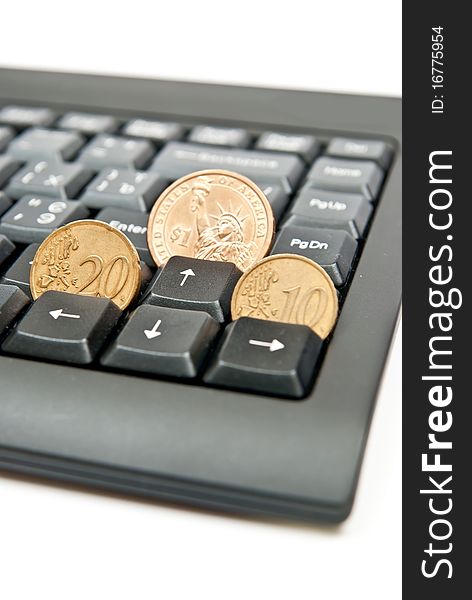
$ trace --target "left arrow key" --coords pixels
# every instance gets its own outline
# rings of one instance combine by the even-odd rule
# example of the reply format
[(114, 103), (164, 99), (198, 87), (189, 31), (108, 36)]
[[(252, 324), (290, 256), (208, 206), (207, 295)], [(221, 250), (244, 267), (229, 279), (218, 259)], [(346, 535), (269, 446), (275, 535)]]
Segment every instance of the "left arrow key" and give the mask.
[(49, 311), (50, 316), (57, 320), (60, 317), (80, 319), (80, 315), (72, 314), (68, 314), (64, 312), (62, 308), (61, 309)]
[(63, 292), (49, 291), (39, 297), (31, 306), (26, 314), (3, 344), (3, 349), (12, 353), (37, 357), (55, 361), (80, 364), (92, 363), (120, 317), (122, 311), (110, 300), (102, 298), (82, 296)]

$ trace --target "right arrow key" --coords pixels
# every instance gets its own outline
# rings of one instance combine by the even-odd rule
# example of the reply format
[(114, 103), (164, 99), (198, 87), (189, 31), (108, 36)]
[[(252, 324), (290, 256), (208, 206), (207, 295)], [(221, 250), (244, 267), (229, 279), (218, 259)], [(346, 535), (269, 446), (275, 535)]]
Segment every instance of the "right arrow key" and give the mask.
[(203, 378), (207, 383), (226, 387), (242, 389), (293, 398), (301, 398), (310, 392), (323, 342), (311, 329), (303, 325), (287, 324), (243, 317), (230, 324), (225, 331), (215, 357)]

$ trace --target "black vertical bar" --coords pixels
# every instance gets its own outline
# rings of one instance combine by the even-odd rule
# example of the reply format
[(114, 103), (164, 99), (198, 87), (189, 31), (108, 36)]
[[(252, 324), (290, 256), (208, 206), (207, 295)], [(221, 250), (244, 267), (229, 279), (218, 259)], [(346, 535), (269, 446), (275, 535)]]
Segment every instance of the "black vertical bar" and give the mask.
[[(469, 179), (472, 172), (471, 156), (466, 147), (472, 135), (469, 94), (470, 87), (471, 27), (465, 4), (433, 0), (427, 3), (403, 2), (403, 133), (404, 179), (403, 183), (404, 221), (404, 421), (403, 556), (404, 597), (408, 599), (464, 598), (472, 595), (468, 581), (471, 572), (467, 539), (472, 528), (466, 510), (470, 503), (469, 482), (471, 450), (467, 439), (472, 439), (471, 394), (468, 388), (467, 370), (472, 373), (472, 356), (465, 343), (470, 339), (471, 321), (469, 317), (469, 264), (472, 260), (472, 191)], [(430, 470), (435, 460), (445, 469), (450, 465), (452, 470)], [(431, 162), (441, 166), (430, 173)], [(452, 354), (434, 354), (438, 349)], [(445, 305), (449, 298), (456, 308)]]

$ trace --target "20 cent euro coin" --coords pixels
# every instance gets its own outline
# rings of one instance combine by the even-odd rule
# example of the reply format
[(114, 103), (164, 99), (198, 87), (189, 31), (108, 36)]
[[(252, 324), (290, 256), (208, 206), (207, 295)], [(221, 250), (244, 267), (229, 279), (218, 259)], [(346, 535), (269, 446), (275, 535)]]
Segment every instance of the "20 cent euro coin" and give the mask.
[(40, 295), (49, 290), (62, 291), (70, 293), (111, 299), (122, 310), (128, 306), (138, 294), (141, 282), (141, 269), (139, 256), (136, 249), (123, 233), (103, 222), (91, 220), (79, 220), (71, 223), (55, 230), (44, 240), (37, 250), (33, 260), (30, 272), (30, 286), (33, 299), (37, 299)]

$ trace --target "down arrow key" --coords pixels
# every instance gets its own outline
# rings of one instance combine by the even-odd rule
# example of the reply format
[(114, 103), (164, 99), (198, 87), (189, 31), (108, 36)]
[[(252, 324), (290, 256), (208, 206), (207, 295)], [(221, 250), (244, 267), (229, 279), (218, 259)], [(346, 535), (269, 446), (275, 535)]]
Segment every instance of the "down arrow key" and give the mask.
[(152, 329), (148, 329), (144, 330), (144, 333), (149, 340), (153, 339), (161, 335), (161, 332), (157, 331), (161, 323), (161, 319), (157, 320)]

